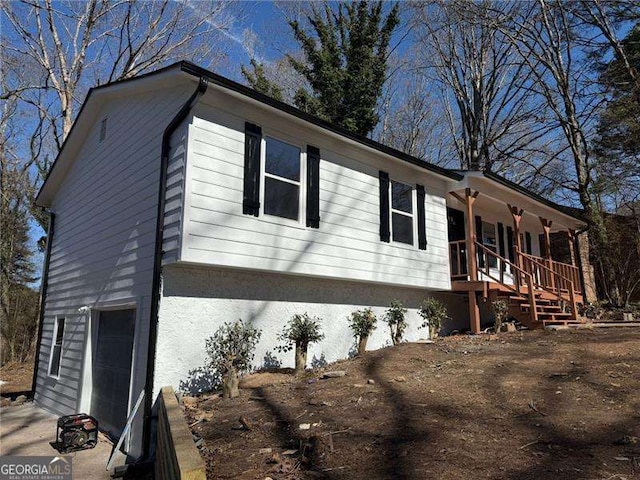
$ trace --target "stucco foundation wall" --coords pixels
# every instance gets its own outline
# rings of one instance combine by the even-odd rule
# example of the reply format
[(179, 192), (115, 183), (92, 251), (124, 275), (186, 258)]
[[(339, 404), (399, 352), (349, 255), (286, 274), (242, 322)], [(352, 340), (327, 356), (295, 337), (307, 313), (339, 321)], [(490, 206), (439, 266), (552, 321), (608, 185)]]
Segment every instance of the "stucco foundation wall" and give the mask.
[[(209, 387), (201, 369), (206, 365), (205, 341), (224, 323), (240, 318), (262, 330), (262, 337), (255, 353), (254, 366), (258, 367), (270, 364), (269, 356), (276, 357), (283, 367), (292, 367), (294, 363), (294, 352), (283, 354), (274, 351), (277, 342), (276, 336), (293, 314), (306, 312), (323, 319), (322, 329), (326, 337), (321, 343), (310, 346), (308, 363), (329, 362), (348, 357), (355, 344), (346, 319), (353, 310), (371, 306), (380, 320), (391, 299), (399, 299), (409, 310), (407, 317), (409, 325), (405, 337), (409, 342), (428, 337), (428, 330), (417, 328), (422, 322), (416, 311), (420, 303), (428, 296), (442, 295), (422, 289), (401, 288), (362, 283), (335, 281), (300, 276), (199, 267), (167, 266), (163, 270), (162, 300), (160, 304), (155, 377), (155, 395), (161, 386), (170, 385), (179, 390), (195, 391)], [(376, 349), (391, 344), (388, 326), (380, 321), (368, 344), (368, 349)]]

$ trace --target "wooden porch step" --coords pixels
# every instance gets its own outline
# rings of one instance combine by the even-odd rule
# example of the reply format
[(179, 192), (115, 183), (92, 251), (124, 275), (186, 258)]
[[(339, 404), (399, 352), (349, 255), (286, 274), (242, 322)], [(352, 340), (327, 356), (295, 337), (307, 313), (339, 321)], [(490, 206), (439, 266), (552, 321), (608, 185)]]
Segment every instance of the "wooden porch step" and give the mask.
[[(529, 303), (529, 298), (525, 297), (517, 296), (513, 296), (509, 298), (515, 302), (513, 303), (524, 304), (528, 305)], [(540, 298), (536, 298), (536, 304), (543, 305), (551, 305), (553, 302), (553, 300), (549, 299)]]
[[(550, 313), (560, 313), (564, 312), (563, 307), (559, 305), (555, 305), (551, 304), (547, 305), (538, 305), (537, 303), (536, 308), (537, 312)], [(530, 308), (529, 304), (520, 304), (523, 311), (529, 312)]]
[(572, 319), (572, 315), (571, 313), (559, 312), (555, 313), (549, 312), (537, 312), (537, 315), (540, 320), (542, 316), (543, 317), (549, 317), (552, 319)]

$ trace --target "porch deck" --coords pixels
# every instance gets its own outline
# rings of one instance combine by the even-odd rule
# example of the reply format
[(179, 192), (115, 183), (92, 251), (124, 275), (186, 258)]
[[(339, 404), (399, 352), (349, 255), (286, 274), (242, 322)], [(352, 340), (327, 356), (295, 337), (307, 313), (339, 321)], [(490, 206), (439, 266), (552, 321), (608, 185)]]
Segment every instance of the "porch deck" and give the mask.
[(515, 263), (502, 257), (489, 248), (474, 240), (472, 257), (467, 254), (470, 242), (464, 240), (450, 242), (450, 260), (452, 287), (453, 292), (465, 293), (469, 296), (472, 330), (476, 332), (480, 330), (477, 296), (487, 299), (505, 298), (508, 302), (510, 315), (531, 328), (543, 327), (547, 325), (566, 325), (584, 322), (577, 313), (579, 303), (583, 303), (583, 294), (579, 271), (576, 266), (538, 257), (520, 252), (517, 245), (513, 246)]
[[(495, 228), (474, 214), (474, 204), (478, 201), (480, 192), (466, 187), (464, 193), (452, 191), (451, 196), (464, 205), (464, 212), (459, 212), (457, 221), (452, 215), (450, 221), (456, 228), (450, 229), (449, 248), (452, 290), (468, 294), (471, 329), (474, 333), (480, 332), (480, 312), (478, 306), (478, 295), (485, 299), (505, 298), (509, 306), (509, 314), (531, 328), (537, 328), (552, 324), (564, 325), (582, 323), (583, 319), (578, 314), (578, 304), (583, 302), (583, 284), (576, 259), (574, 246), (575, 230), (570, 226), (563, 230), (568, 241), (571, 264), (559, 262), (552, 259), (550, 237), (553, 220), (549, 217), (538, 215), (541, 228), (541, 257), (532, 255), (531, 237), (528, 231), (522, 236), (521, 229), (524, 209), (509, 203), (505, 203), (513, 223), (507, 228), (506, 243), (503, 224), (499, 224), (497, 235)], [(523, 236), (528, 251), (523, 252)], [(538, 211), (542, 212), (545, 207), (537, 206)], [(557, 212), (547, 212), (558, 218)]]

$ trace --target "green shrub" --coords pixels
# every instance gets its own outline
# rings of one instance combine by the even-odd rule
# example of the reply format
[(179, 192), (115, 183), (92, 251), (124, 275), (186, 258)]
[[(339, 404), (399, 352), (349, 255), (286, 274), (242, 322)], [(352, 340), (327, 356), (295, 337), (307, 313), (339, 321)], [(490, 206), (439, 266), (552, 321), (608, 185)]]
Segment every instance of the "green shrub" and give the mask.
[(249, 370), (254, 356), (254, 350), (261, 336), (261, 331), (243, 323), (241, 319), (231, 323), (225, 322), (206, 342), (206, 349), (209, 359), (209, 368), (221, 375), (223, 384), (223, 395), (228, 398), (238, 397), (238, 374)]
[(357, 342), (358, 342), (358, 354), (361, 355), (366, 351), (366, 346), (368, 338), (376, 327), (377, 318), (370, 307), (362, 310), (357, 310), (351, 314), (349, 321), (349, 325), (353, 332)]
[(393, 345), (399, 344), (402, 340), (407, 324), (405, 317), (407, 310), (399, 300), (392, 300), (389, 308), (386, 310), (384, 319), (389, 326)]
[(428, 327), (429, 329), (430, 338), (434, 338), (437, 337), (441, 329), (443, 321), (448, 318), (448, 315), (446, 307), (440, 300), (431, 297), (424, 300), (421, 304), (418, 312), (424, 321), (424, 323), (420, 326), (423, 328)]
[(322, 320), (320, 318), (312, 317), (306, 314), (295, 314), (277, 337), (277, 339), (284, 343), (274, 348), (281, 352), (286, 352), (290, 351), (295, 347), (296, 354), (295, 363), (296, 374), (304, 372), (306, 365), (308, 345), (312, 343), (317, 343), (323, 339), (324, 335), (321, 331), (320, 324)]
[(605, 309), (601, 302), (590, 302), (582, 305), (581, 309), (579, 310), (579, 314), (586, 317), (590, 320), (595, 321), (599, 321), (604, 315)]
[(508, 305), (507, 301), (503, 300), (496, 300), (491, 303), (491, 308), (494, 314), (494, 319), (495, 331), (496, 333), (500, 332), (501, 326), (506, 319), (508, 315)]

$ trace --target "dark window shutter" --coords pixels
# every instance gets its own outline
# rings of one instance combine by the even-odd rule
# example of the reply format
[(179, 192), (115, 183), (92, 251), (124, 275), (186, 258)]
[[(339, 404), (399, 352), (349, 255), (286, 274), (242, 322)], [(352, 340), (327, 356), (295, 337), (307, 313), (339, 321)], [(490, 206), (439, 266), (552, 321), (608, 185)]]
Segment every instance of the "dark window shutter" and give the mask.
[(539, 234), (538, 237), (539, 249), (540, 255), (541, 257), (545, 256), (546, 251), (545, 246), (544, 234)]
[(514, 239), (513, 230), (511, 226), (507, 226), (507, 238), (508, 254), (508, 258), (511, 263), (514, 263), (515, 259), (514, 248)]
[(500, 221), (497, 225), (498, 239), (499, 256), (505, 257), (505, 253), (504, 234), (504, 226)]
[(482, 235), (482, 221), (481, 216), (475, 215), (475, 219), (476, 241), (483, 244)]
[[(504, 225), (498, 221), (497, 225), (498, 237), (498, 241), (499, 255), (504, 258), (506, 257), (505, 251), (504, 234)], [(506, 266), (505, 263), (501, 261), (502, 268), (503, 272)]]
[(247, 122), (245, 125), (245, 149), (244, 180), (243, 203), (243, 214), (258, 216), (260, 207), (260, 157), (262, 133), (261, 127)]
[(532, 240), (530, 232), (525, 232), (525, 236), (526, 250), (529, 255), (533, 254), (532, 253)]
[(379, 185), (380, 207), (380, 240), (384, 242), (390, 242), (390, 224), (389, 183), (389, 177), (388, 173), (379, 170)]
[(320, 193), (319, 186), (320, 156), (320, 150), (316, 147), (307, 145), (307, 191), (306, 214), (306, 223), (307, 227), (315, 228), (319, 228), (320, 219), (319, 208), (319, 197)]
[(416, 185), (417, 201), (417, 216), (418, 238), (418, 245), (419, 249), (424, 250), (428, 249), (427, 248), (426, 221), (425, 210), (425, 190), (424, 185)]
[[(482, 231), (482, 221), (481, 216), (475, 215), (475, 219), (476, 241), (483, 244)], [(478, 259), (478, 266), (483, 269), (484, 265), (484, 253), (478, 249), (477, 255)]]

